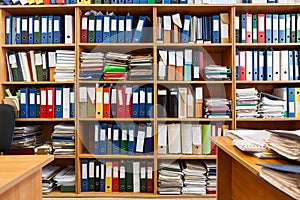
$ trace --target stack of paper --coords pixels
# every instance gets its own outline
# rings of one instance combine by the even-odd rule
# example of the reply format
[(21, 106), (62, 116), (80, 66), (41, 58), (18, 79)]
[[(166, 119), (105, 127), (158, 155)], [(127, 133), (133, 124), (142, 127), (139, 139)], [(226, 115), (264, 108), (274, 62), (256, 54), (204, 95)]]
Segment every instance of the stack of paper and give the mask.
[(62, 192), (71, 191), (75, 192), (75, 167), (69, 165), (56, 174), (54, 178), (53, 178), (56, 183), (57, 186), (60, 186), (60, 188)]
[(265, 93), (260, 93), (260, 100), (258, 112), (262, 118), (284, 118), (284, 114), (285, 110), (286, 100), (285, 100), (273, 95)]
[(56, 50), (56, 62), (55, 73), (54, 77), (55, 81), (74, 81), (75, 71), (75, 51), (71, 50)]
[(41, 126), (37, 125), (33, 126), (29, 126), (19, 127), (15, 127), (14, 130), (13, 140), (11, 146), (11, 148), (33, 148), (42, 145), (43, 141), (42, 140), (42, 131)]
[(206, 193), (206, 181), (207, 179), (206, 174), (207, 170), (199, 160), (184, 160), (186, 161), (182, 161), (183, 165), (184, 182), (184, 186), (182, 189), (182, 193), (185, 194), (198, 194), (205, 195)]
[(300, 199), (300, 165), (282, 164), (257, 164), (263, 167), (260, 173), (259, 174), (262, 178), (277, 188), (290, 196), (295, 199)]
[(108, 52), (105, 57), (104, 76), (104, 80), (122, 80), (127, 78), (127, 71), (130, 54), (122, 54), (118, 53)]
[(42, 168), (42, 190), (44, 194), (46, 194), (52, 191), (55, 186), (55, 182), (54, 182), (53, 178), (59, 171), (60, 167), (58, 166), (50, 165), (46, 165), (46, 166)]
[(300, 130), (293, 131), (283, 130), (269, 130), (271, 133), (269, 140), (268, 147), (269, 147), (276, 152), (281, 155), (289, 159), (300, 161)]
[(209, 66), (205, 66), (204, 71), (204, 76), (205, 80), (230, 80), (231, 78), (231, 69), (226, 66), (216, 65), (207, 65)]
[(207, 171), (207, 182), (206, 193), (209, 194), (215, 194), (216, 192), (216, 164), (216, 160), (203, 160), (204, 166), (206, 167)]
[(183, 174), (179, 161), (174, 161), (176, 162), (172, 163), (166, 161), (162, 161), (159, 166), (158, 186), (158, 190), (159, 194), (181, 194), (181, 190), (183, 185), (183, 179), (182, 181)]
[(129, 63), (129, 72), (128, 76), (129, 80), (152, 80), (153, 78), (153, 58), (150, 53), (149, 55), (143, 55), (131, 56)]
[(81, 52), (80, 57), (81, 64), (80, 67), (79, 79), (84, 80), (101, 80), (103, 76), (104, 58), (104, 54), (100, 52), (93, 52), (89, 53)]
[(74, 125), (68, 124), (59, 124), (55, 126), (54, 125), (54, 130), (51, 136), (53, 148), (53, 154), (56, 155), (70, 155), (75, 154), (75, 146), (74, 141), (75, 141), (74, 137), (75, 131)]
[(258, 92), (255, 88), (245, 88), (243, 89), (236, 89), (236, 114), (237, 118), (255, 118), (259, 117), (258, 110), (258, 105), (259, 101)]
[(231, 116), (231, 101), (227, 99), (219, 98), (207, 98), (205, 99), (204, 100), (204, 114), (205, 118), (230, 118)]

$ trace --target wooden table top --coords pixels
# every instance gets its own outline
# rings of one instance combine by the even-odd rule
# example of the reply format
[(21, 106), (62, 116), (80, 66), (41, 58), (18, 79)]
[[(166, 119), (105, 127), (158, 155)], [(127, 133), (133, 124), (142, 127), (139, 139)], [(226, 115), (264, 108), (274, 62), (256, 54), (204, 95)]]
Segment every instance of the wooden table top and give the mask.
[(18, 155), (14, 156), (8, 155), (0, 155), (0, 194), (11, 188), (16, 184), (23, 180), (49, 163), (54, 160), (54, 156), (52, 155)]
[(258, 174), (260, 171), (262, 167), (255, 164), (261, 163), (259, 164), (285, 164), (289, 162), (283, 159), (261, 159), (251, 155), (245, 153), (240, 150), (232, 144), (232, 139), (226, 136), (221, 136), (223, 137), (211, 137), (211, 140), (221, 149), (229, 155), (240, 163), (254, 174)]

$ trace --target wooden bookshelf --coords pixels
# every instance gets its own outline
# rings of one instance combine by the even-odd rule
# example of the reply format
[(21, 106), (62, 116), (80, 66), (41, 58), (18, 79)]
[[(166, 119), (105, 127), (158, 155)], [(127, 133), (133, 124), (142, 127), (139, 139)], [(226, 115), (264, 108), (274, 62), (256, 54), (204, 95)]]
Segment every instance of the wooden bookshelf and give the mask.
[[(53, 126), (59, 123), (74, 123), (76, 128), (75, 139), (76, 154), (68, 156), (55, 156), (55, 162), (62, 166), (69, 164), (75, 165), (76, 173), (76, 184), (75, 193), (63, 193), (57, 190), (43, 196), (48, 197), (96, 197), (100, 196), (107, 197), (170, 198), (215, 198), (217, 195), (170, 195), (166, 196), (158, 194), (157, 180), (158, 172), (157, 172), (159, 161), (164, 160), (191, 159), (217, 159), (216, 155), (157, 155), (158, 143), (158, 124), (163, 123), (187, 123), (187, 122), (204, 124), (220, 122), (229, 125), (229, 129), (244, 128), (285, 128), (289, 129), (300, 128), (297, 118), (252, 119), (236, 118), (235, 106), (236, 100), (235, 92), (237, 88), (255, 87), (265, 91), (271, 91), (274, 87), (299, 86), (300, 81), (235, 81), (235, 55), (236, 49), (251, 50), (264, 48), (283, 49), (299, 49), (300, 43), (284, 43), (274, 44), (270, 43), (254, 44), (235, 43), (235, 15), (243, 13), (297, 13), (300, 9), (300, 4), (274, 4), (262, 5), (251, 4), (223, 5), (219, 4), (215, 5), (177, 5), (173, 4), (167, 5), (162, 4), (130, 5), (126, 4), (120, 5), (105, 4), (77, 5), (56, 5), (0, 6), (0, 19), (5, 22), (5, 16), (30, 15), (62, 15), (71, 14), (74, 18), (74, 44), (32, 44), (11, 45), (5, 44), (5, 37), (0, 37), (0, 62), (6, 63), (5, 53), (13, 51), (39, 50), (52, 51), (58, 49), (75, 50), (75, 66), (76, 79), (72, 82), (8, 82), (7, 68), (4, 63), (0, 77), (0, 100), (6, 96), (5, 89), (9, 88), (13, 91), (25, 87), (71, 86), (75, 87), (75, 118), (63, 119), (51, 119), (47, 118), (39, 119), (17, 119), (16, 123), (21, 125), (36, 124), (42, 123), (44, 140), (49, 139)], [(153, 88), (153, 99), (154, 107), (153, 118), (104, 118), (100, 119), (94, 118), (81, 118), (79, 114), (79, 87), (83, 85), (97, 85), (95, 84), (132, 85), (148, 85)], [(153, 160), (154, 168), (154, 193), (115, 193), (81, 192), (81, 159), (90, 159), (137, 160), (142, 159)], [(91, 81), (79, 80), (80, 53), (93, 51), (95, 49), (104, 52), (129, 52), (134, 50), (151, 53), (153, 57), (153, 80), (129, 81), (125, 80), (117, 81)], [(229, 13), (229, 43), (205, 44), (157, 43), (156, 38), (156, 17), (166, 15), (176, 14), (176, 13), (200, 16), (224, 13)], [(125, 15), (129, 13), (136, 18), (140, 15), (146, 15), (150, 17), (153, 25), (151, 42), (143, 43), (118, 43), (114, 44), (104, 43), (80, 43), (81, 16), (86, 12), (91, 10), (106, 12), (113, 12), (117, 15)], [(153, 155), (137, 155), (133, 156), (117, 155), (94, 155), (93, 152), (89, 152), (83, 140), (92, 136), (92, 125), (98, 122), (115, 123), (127, 122), (144, 123), (150, 122), (153, 124), (154, 140), (154, 150)], [(169, 87), (173, 85), (187, 85), (192, 88), (199, 86), (203, 87), (203, 97), (207, 98), (211, 96), (224, 96), (232, 101), (232, 117), (227, 119), (185, 118), (157, 118), (158, 109), (157, 90), (164, 86)], [(167, 81), (157, 80), (159, 55), (159, 49), (168, 50), (182, 50), (186, 49), (203, 50), (211, 62), (228, 66), (232, 71), (231, 81)], [(1, 23), (0, 28), (0, 33), (5, 36), (5, 23)]]

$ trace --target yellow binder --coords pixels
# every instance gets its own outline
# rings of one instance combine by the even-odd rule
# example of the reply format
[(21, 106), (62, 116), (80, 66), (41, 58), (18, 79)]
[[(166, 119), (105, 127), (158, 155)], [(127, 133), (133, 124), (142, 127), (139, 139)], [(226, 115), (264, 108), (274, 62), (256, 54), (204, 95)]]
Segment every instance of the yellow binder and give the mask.
[(106, 170), (105, 185), (105, 192), (112, 192), (112, 162), (106, 162)]
[(103, 118), (103, 89), (101, 86), (100, 88), (96, 88), (96, 118)]

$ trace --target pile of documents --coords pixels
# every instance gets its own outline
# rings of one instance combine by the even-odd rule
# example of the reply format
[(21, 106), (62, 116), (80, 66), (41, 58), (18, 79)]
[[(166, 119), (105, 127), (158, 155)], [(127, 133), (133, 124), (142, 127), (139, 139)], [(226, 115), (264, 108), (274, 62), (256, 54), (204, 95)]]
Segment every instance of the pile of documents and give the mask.
[(207, 172), (207, 182), (206, 193), (209, 194), (215, 194), (216, 192), (216, 177), (217, 179), (216, 170), (216, 160), (203, 160), (203, 162), (206, 168)]
[(128, 79), (131, 80), (152, 80), (153, 78), (153, 55), (152, 57), (150, 53), (149, 55), (143, 55), (131, 56), (129, 63), (129, 68)]
[(182, 193), (185, 194), (198, 194), (205, 195), (206, 193), (206, 181), (207, 179), (206, 174), (207, 170), (206, 169), (203, 165), (200, 160), (184, 160), (186, 161), (182, 161), (183, 167), (184, 181), (184, 185), (182, 189)]
[(124, 54), (118, 53), (108, 52), (105, 57), (104, 74), (103, 79), (106, 80), (123, 80), (127, 78), (127, 74), (128, 64), (130, 56), (129, 54)]
[(75, 132), (75, 128), (74, 125), (70, 124), (59, 124), (54, 126), (54, 130), (51, 136), (53, 148), (53, 154), (56, 155), (71, 155), (75, 154), (75, 146), (74, 142), (75, 140), (74, 136)]
[(259, 174), (261, 177), (272, 185), (290, 196), (294, 199), (300, 199), (300, 165), (293, 164), (257, 164), (263, 167)]
[(20, 127), (16, 126), (14, 129), (13, 142), (12, 140), (11, 148), (33, 148), (42, 145), (42, 138), (43, 138), (42, 134), (42, 130), (40, 125), (33, 125), (31, 126), (26, 126)]
[(269, 94), (260, 92), (260, 101), (258, 109), (258, 112), (262, 118), (284, 118), (284, 114), (285, 110), (286, 100), (280, 98), (276, 96)]
[(258, 105), (260, 98), (259, 100), (258, 91), (254, 88), (245, 88), (241, 89), (236, 89), (236, 114), (237, 118), (255, 118), (259, 117), (258, 110)]
[(158, 193), (161, 194), (181, 194), (181, 190), (183, 186), (183, 174), (181, 165), (179, 161), (178, 160), (172, 163), (166, 161), (162, 161), (159, 165), (158, 185)]
[(204, 101), (204, 117), (207, 118), (230, 118), (231, 116), (231, 101), (227, 99), (223, 98), (205, 98)]
[(60, 187), (61, 192), (75, 192), (75, 167), (70, 165), (68, 166), (67, 166), (56, 174), (53, 178), (57, 186), (61, 186)]
[(80, 63), (80, 68), (79, 79), (82, 80), (101, 80), (103, 76), (104, 58), (104, 54), (100, 52), (90, 52), (92, 53), (81, 52), (80, 57), (81, 65)]
[(56, 185), (55, 186), (55, 181), (53, 179), (54, 176), (59, 172), (60, 168), (59, 166), (51, 165), (46, 165), (46, 166), (42, 168), (42, 192), (45, 194), (50, 193)]
[(231, 78), (231, 69), (226, 66), (216, 65), (207, 65), (209, 66), (205, 66), (204, 71), (204, 79), (207, 80), (230, 80)]
[(269, 130), (267, 131), (272, 133), (271, 134), (268, 141), (269, 141), (268, 146), (270, 148), (279, 154), (289, 159), (294, 160), (300, 161), (300, 130), (293, 131), (283, 130)]
[(54, 78), (55, 81), (74, 81), (75, 79), (75, 51), (73, 50), (56, 50), (56, 64)]

